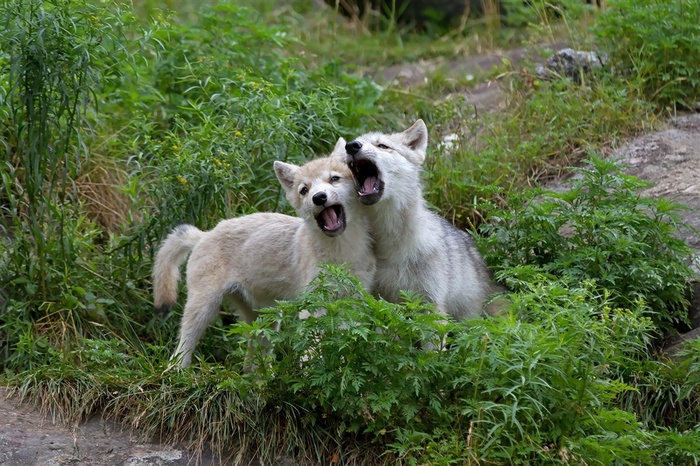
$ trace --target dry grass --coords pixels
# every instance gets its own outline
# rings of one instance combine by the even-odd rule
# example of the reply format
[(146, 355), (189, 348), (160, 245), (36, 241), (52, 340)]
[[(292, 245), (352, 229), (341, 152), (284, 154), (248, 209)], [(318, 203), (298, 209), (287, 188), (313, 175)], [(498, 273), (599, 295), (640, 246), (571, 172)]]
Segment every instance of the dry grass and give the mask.
[(140, 221), (140, 216), (134, 205), (134, 201), (119, 188), (127, 183), (128, 175), (123, 168), (120, 161), (115, 158), (105, 157), (95, 157), (84, 167), (81, 175), (75, 179), (74, 185), (77, 198), (84, 203), (86, 212), (90, 219), (102, 227), (107, 231), (113, 233), (120, 231), (124, 225)]

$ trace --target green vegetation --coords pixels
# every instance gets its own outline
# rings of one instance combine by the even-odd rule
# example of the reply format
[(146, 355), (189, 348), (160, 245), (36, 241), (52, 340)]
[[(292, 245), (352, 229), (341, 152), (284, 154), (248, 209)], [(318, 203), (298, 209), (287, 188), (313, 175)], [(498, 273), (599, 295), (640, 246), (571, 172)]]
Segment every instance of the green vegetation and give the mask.
[[(574, 0), (527, 6), (511, 1), (510, 22), (478, 21), (440, 35), (437, 29), (421, 35), (394, 26), (373, 30), (371, 23), (340, 20), (329, 10), (314, 11), (310, 2), (209, 2), (197, 9), (189, 2), (141, 2), (135, 11), (119, 1), (6, 0), (0, 8), (0, 142), (2, 173), (0, 216), (0, 362), (2, 382), (60, 420), (79, 420), (99, 411), (150, 434), (200, 450), (208, 443), (221, 454), (234, 449), (240, 461), (257, 456), (270, 463), (284, 456), (317, 464), (697, 464), (700, 460), (700, 345), (691, 341), (676, 361), (657, 355), (658, 336), (685, 322), (691, 273), (684, 261), (688, 248), (676, 238), (678, 205), (640, 197), (641, 184), (598, 156), (625, 137), (649, 128), (670, 109), (694, 105), (697, 95), (698, 9), (693, 1), (645, 2), (639, 11), (620, 0), (598, 15)], [(369, 295), (340, 270), (329, 266), (300, 299), (279, 304), (252, 325), (215, 323), (198, 347), (199, 361), (186, 371), (168, 369), (181, 308), (164, 317), (153, 313), (150, 295), (151, 259), (160, 239), (179, 221), (209, 229), (221, 219), (263, 210), (288, 211), (271, 168), (274, 159), (300, 162), (330, 150), (339, 136), (348, 138), (371, 129), (390, 131), (405, 128), (419, 117), (427, 121), (431, 139), (425, 178), (428, 201), (455, 224), (481, 230), (479, 242), (500, 281), (507, 286), (510, 303), (502, 316), (459, 322), (438, 319), (418, 297), (407, 294), (405, 304), (390, 304)], [(378, 85), (352, 72), (421, 58), (439, 59), (563, 36), (591, 42), (593, 30), (615, 65), (576, 82), (565, 79), (545, 82), (507, 65), (455, 85), (437, 80), (407, 88)], [(480, 115), (458, 95), (464, 87), (498, 73), (509, 89), (501, 111)], [(586, 160), (570, 190), (560, 193), (524, 189)], [(257, 371), (243, 372), (246, 333), (263, 334), (276, 348), (273, 355), (260, 351)], [(327, 313), (299, 321), (298, 311), (322, 308)], [(437, 143), (452, 133), (461, 142), (448, 150)], [(431, 340), (441, 351), (422, 349)]]
[(693, 272), (684, 261), (691, 253), (690, 248), (674, 235), (678, 227), (680, 206), (664, 199), (640, 198), (637, 192), (647, 184), (619, 172), (615, 164), (595, 157), (587, 161), (591, 168), (574, 170), (581, 176), (574, 179), (573, 188), (563, 193), (530, 191), (517, 200), (512, 197), (508, 210), (493, 213), (488, 224), (483, 228), (487, 238), (483, 240), (487, 260), (496, 272), (507, 271), (525, 266), (534, 266), (542, 272), (552, 274), (573, 282), (595, 280), (602, 289), (612, 293), (611, 300), (616, 307), (627, 308), (640, 302), (647, 306), (652, 319), (660, 330), (669, 330), (675, 324), (685, 321), (685, 311), (688, 305), (686, 284), (693, 278)]
[(700, 57), (700, 51), (697, 40), (700, 34), (700, 3), (692, 1), (614, 0), (609, 2), (611, 7), (601, 17), (594, 31), (603, 41), (603, 45), (609, 52), (614, 65), (619, 68), (620, 73), (639, 81), (639, 85), (646, 94), (663, 105), (674, 105), (687, 108), (700, 99), (700, 71), (696, 65)]
[[(459, 148), (443, 152), (434, 148), (429, 157), (426, 176), (428, 180), (427, 198), (456, 224), (468, 227), (476, 222), (484, 212), (483, 207), (477, 208), (478, 200), (500, 197), (499, 191), (508, 193), (557, 174), (562, 168), (574, 164), (590, 150), (608, 146), (652, 123), (654, 117), (649, 104), (636, 93), (603, 77), (584, 86), (568, 81), (522, 83), (512, 93), (507, 112), (486, 115), (477, 120), (466, 112), (448, 107), (445, 112), (450, 117), (446, 124), (442, 122), (445, 115), (440, 113), (430, 118), (429, 127), (444, 126), (436, 131), (438, 140), (450, 133), (467, 134)], [(479, 131), (478, 125), (484, 125), (487, 130)], [(451, 101), (444, 106), (456, 105)]]

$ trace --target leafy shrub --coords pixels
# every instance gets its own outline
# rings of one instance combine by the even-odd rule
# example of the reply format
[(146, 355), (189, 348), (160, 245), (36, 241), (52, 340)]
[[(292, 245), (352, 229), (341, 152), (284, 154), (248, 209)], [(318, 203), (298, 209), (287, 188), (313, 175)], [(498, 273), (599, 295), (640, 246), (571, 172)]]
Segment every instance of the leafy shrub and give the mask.
[(487, 260), (496, 271), (527, 265), (539, 267), (542, 271), (574, 281), (595, 280), (600, 287), (613, 293), (612, 299), (616, 306), (625, 308), (642, 301), (655, 323), (665, 330), (677, 323), (686, 321), (687, 297), (693, 273), (685, 262), (690, 253), (689, 247), (673, 234), (680, 225), (677, 211), (683, 207), (663, 199), (657, 200), (640, 196), (637, 191), (647, 185), (642, 181), (620, 173), (617, 164), (593, 156), (587, 162), (588, 167), (576, 169), (572, 188), (562, 193), (532, 190), (518, 200), (511, 210), (494, 213), (484, 231), (488, 236), (482, 243), (487, 251)]
[[(331, 276), (323, 274), (311, 291), (295, 302), (284, 304), (250, 327), (236, 327), (237, 332), (262, 333), (277, 350), (277, 358), (260, 363), (259, 377), (265, 381), (269, 399), (294, 404), (310, 416), (312, 424), (388, 443), (396, 455), (416, 459), (471, 460), (522, 463), (554, 457), (567, 439), (581, 439), (593, 434), (599, 427), (588, 423), (589, 417), (618, 416), (610, 403), (627, 387), (605, 376), (610, 368), (624, 364), (625, 359), (646, 353), (644, 343), (651, 328), (650, 320), (641, 317), (641, 307), (630, 311), (616, 308), (590, 283), (568, 286), (542, 278), (513, 296), (513, 313), (498, 319), (478, 319), (456, 323), (444, 323), (439, 315), (424, 312), (425, 305), (409, 297), (405, 307), (378, 301), (360, 290), (356, 281), (338, 281), (338, 271)], [(324, 309), (325, 314), (300, 321), (297, 317), (299, 310)], [(441, 350), (426, 350), (418, 344), (432, 341), (437, 348), (446, 335), (452, 335)], [(270, 331), (281, 323), (281, 332)]]
[(659, 1), (655, 0), (609, 0), (607, 9), (597, 18), (594, 30), (600, 40), (601, 47), (609, 53), (613, 64), (622, 75), (641, 80), (645, 95), (663, 105), (677, 105), (688, 108), (700, 99), (700, 70), (697, 65), (700, 60), (700, 4), (694, 0)]
[[(266, 336), (275, 350), (272, 356), (264, 346), (257, 354), (259, 365), (254, 373), (241, 373), (246, 344), (243, 337), (226, 366), (208, 364), (206, 356), (193, 370), (166, 370), (168, 348), (150, 345), (143, 351), (118, 341), (87, 340), (70, 352), (47, 352), (50, 364), (16, 375), (21, 394), (61, 417), (87, 416), (97, 408), (170, 441), (183, 441), (198, 449), (208, 440), (217, 452), (235, 443), (239, 457), (275, 461), (288, 457), (298, 462), (384, 464), (400, 461), (409, 464), (469, 464), (476, 463), (543, 464), (574, 462), (606, 465), (613, 456), (621, 464), (653, 464), (661, 458), (692, 458), (697, 451), (697, 441), (674, 430), (645, 430), (632, 412), (620, 410), (615, 401), (632, 388), (618, 378), (627, 360), (646, 357), (646, 342), (653, 327), (642, 306), (621, 310), (591, 282), (568, 283), (525, 269), (511, 273), (512, 280), (521, 282), (520, 291), (511, 294), (512, 308), (502, 317), (454, 322), (424, 310), (429, 307), (407, 294), (405, 305), (390, 304), (366, 294), (357, 280), (336, 267), (329, 266), (302, 297), (270, 310), (252, 325), (234, 324), (230, 337), (250, 334)], [(313, 313), (307, 320), (297, 318), (302, 309)], [(429, 341), (441, 349), (420, 348)], [(323, 308), (323, 316), (312, 312)]]

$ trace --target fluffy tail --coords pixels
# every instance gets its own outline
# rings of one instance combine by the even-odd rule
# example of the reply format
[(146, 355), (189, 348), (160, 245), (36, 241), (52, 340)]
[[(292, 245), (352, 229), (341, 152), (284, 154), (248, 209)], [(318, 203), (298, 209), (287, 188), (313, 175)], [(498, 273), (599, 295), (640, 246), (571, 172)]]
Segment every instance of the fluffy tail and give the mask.
[(154, 306), (159, 311), (167, 311), (175, 304), (177, 297), (177, 290), (180, 277), (179, 268), (205, 233), (193, 226), (184, 224), (177, 227), (163, 242), (156, 255), (153, 270)]

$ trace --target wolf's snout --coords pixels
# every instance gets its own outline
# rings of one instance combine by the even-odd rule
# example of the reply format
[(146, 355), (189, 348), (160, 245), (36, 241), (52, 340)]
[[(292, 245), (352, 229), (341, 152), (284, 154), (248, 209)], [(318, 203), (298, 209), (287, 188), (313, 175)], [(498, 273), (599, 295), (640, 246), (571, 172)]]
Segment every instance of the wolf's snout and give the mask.
[(320, 206), (324, 205), (325, 204), (327, 200), (327, 196), (325, 192), (318, 192), (313, 195), (312, 200), (315, 205)]
[(355, 140), (350, 142), (345, 145), (346, 152), (351, 155), (356, 155), (362, 147), (362, 145), (359, 141)]

